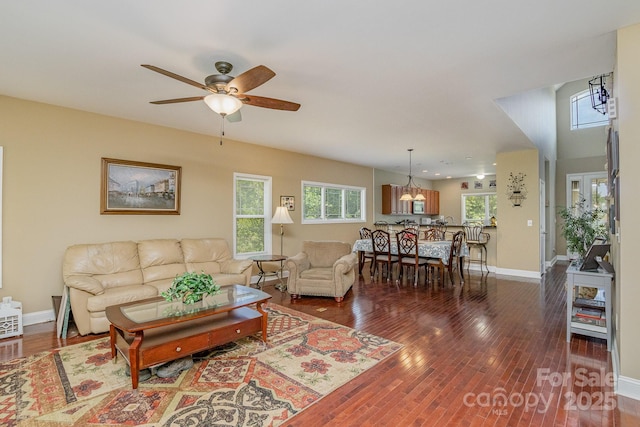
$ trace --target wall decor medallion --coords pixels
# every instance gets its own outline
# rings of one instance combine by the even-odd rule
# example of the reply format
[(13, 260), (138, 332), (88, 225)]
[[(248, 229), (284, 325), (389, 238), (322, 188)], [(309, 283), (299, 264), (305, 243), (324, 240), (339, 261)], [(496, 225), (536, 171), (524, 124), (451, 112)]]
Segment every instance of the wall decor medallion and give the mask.
[(522, 206), (522, 201), (526, 199), (527, 193), (526, 187), (524, 182), (525, 174), (521, 173), (516, 174), (510, 173), (508, 180), (507, 187), (507, 194), (509, 199), (514, 207)]
[(147, 214), (180, 215), (180, 201), (181, 167), (133, 161), (102, 158), (100, 204), (100, 214)]

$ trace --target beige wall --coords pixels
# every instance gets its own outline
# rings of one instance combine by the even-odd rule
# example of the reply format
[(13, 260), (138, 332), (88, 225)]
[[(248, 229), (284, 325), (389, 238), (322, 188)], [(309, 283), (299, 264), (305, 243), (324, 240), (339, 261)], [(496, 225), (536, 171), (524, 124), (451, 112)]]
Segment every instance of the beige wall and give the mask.
[(607, 127), (603, 126), (574, 130), (570, 130), (571, 123), (570, 114), (570, 97), (589, 88), (588, 83), (591, 77), (585, 79), (567, 83), (562, 86), (556, 93), (556, 103), (557, 125), (556, 129), (558, 142), (557, 149), (557, 159), (584, 158), (606, 155), (604, 142), (605, 144), (607, 136), (606, 131)]
[[(52, 309), (51, 296), (62, 293), (61, 263), (64, 249), (71, 244), (155, 238), (222, 237), (232, 242), (232, 218), (233, 172), (239, 172), (270, 176), (273, 180), (273, 207), (279, 205), (279, 195), (296, 195), (296, 210), (290, 213), (295, 223), (286, 226), (284, 248), (285, 254), (296, 254), (303, 239), (330, 239), (354, 241), (362, 224), (300, 225), (301, 179), (366, 187), (368, 196), (373, 194), (373, 169), (226, 140), (221, 147), (218, 138), (6, 97), (0, 96), (0, 144), (4, 147), (3, 242), (3, 285), (0, 296), (10, 295), (22, 303), (26, 314)], [(99, 215), (99, 199), (101, 157), (150, 162), (182, 166), (182, 215)], [(279, 226), (273, 226), (273, 249), (279, 253)], [(370, 196), (367, 205), (367, 222), (372, 222), (373, 206)]]
[[(498, 208), (499, 215), (497, 231), (497, 266), (499, 271), (510, 270), (524, 271), (534, 273), (540, 271), (540, 239), (539, 176), (539, 163), (538, 149), (498, 153), (496, 170), (497, 182), (497, 188), (506, 190), (498, 192)], [(528, 193), (527, 198), (520, 207), (514, 207), (508, 198), (506, 192), (509, 174), (525, 173), (525, 183)], [(527, 220), (533, 220), (532, 226), (527, 225)]]
[(616, 273), (616, 308), (619, 321), (617, 325), (620, 365), (620, 375), (640, 382), (640, 330), (638, 326), (638, 308), (637, 303), (640, 299), (640, 286), (638, 278), (638, 241), (640, 241), (640, 229), (637, 225), (637, 214), (640, 210), (640, 200), (637, 196), (637, 184), (640, 180), (640, 169), (637, 161), (640, 157), (640, 121), (638, 117), (640, 110), (640, 57), (638, 53), (640, 43), (640, 24), (618, 30), (617, 43), (616, 85), (614, 95), (618, 100), (618, 114), (617, 127), (619, 131), (620, 175), (620, 217), (619, 230), (620, 234), (619, 247), (614, 248)]

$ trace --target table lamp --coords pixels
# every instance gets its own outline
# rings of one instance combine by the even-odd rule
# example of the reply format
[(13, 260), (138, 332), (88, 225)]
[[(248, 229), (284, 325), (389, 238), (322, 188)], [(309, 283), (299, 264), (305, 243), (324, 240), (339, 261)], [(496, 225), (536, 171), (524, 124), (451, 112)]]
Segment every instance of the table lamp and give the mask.
[(289, 214), (287, 207), (283, 206), (278, 206), (276, 210), (272, 219), (272, 224), (280, 224), (280, 234), (281, 240), (280, 251), (280, 255), (283, 255), (283, 235), (284, 233), (283, 224), (289, 224), (294, 223)]

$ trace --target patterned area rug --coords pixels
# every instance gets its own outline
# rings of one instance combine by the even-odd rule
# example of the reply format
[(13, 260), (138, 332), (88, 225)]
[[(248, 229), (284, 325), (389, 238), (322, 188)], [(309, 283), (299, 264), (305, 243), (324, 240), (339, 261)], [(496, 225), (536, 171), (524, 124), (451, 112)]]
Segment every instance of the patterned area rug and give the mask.
[(399, 344), (273, 304), (268, 305), (269, 320), (268, 343), (262, 343), (258, 334), (195, 356), (193, 367), (175, 378), (159, 378), (154, 375), (140, 384), (138, 390), (132, 390), (130, 377), (125, 374), (125, 361), (121, 356), (113, 364), (108, 338), (49, 351), (0, 364), (0, 426), (81, 426), (106, 425), (183, 426), (277, 426), (401, 348)]

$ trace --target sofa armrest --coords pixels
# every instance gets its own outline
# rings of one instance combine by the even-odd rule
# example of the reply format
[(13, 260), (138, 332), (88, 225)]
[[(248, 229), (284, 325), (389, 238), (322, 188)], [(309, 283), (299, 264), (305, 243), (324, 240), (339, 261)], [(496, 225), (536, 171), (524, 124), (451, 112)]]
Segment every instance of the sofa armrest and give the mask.
[(101, 283), (97, 280), (89, 276), (70, 276), (66, 278), (65, 283), (67, 286), (81, 290), (89, 293), (93, 295), (98, 295), (103, 294), (105, 290)]
[(358, 262), (356, 253), (353, 252), (343, 256), (336, 261), (333, 266), (334, 271), (334, 275), (339, 274), (346, 274), (350, 271), (354, 269)]
[(285, 260), (285, 267), (290, 273), (289, 277), (293, 276), (298, 277), (301, 272), (310, 268), (310, 264), (308, 255), (304, 252), (300, 252), (294, 256), (290, 257)]
[(253, 262), (251, 259), (232, 259), (220, 263), (221, 273), (230, 274), (241, 274), (248, 268), (252, 266)]

